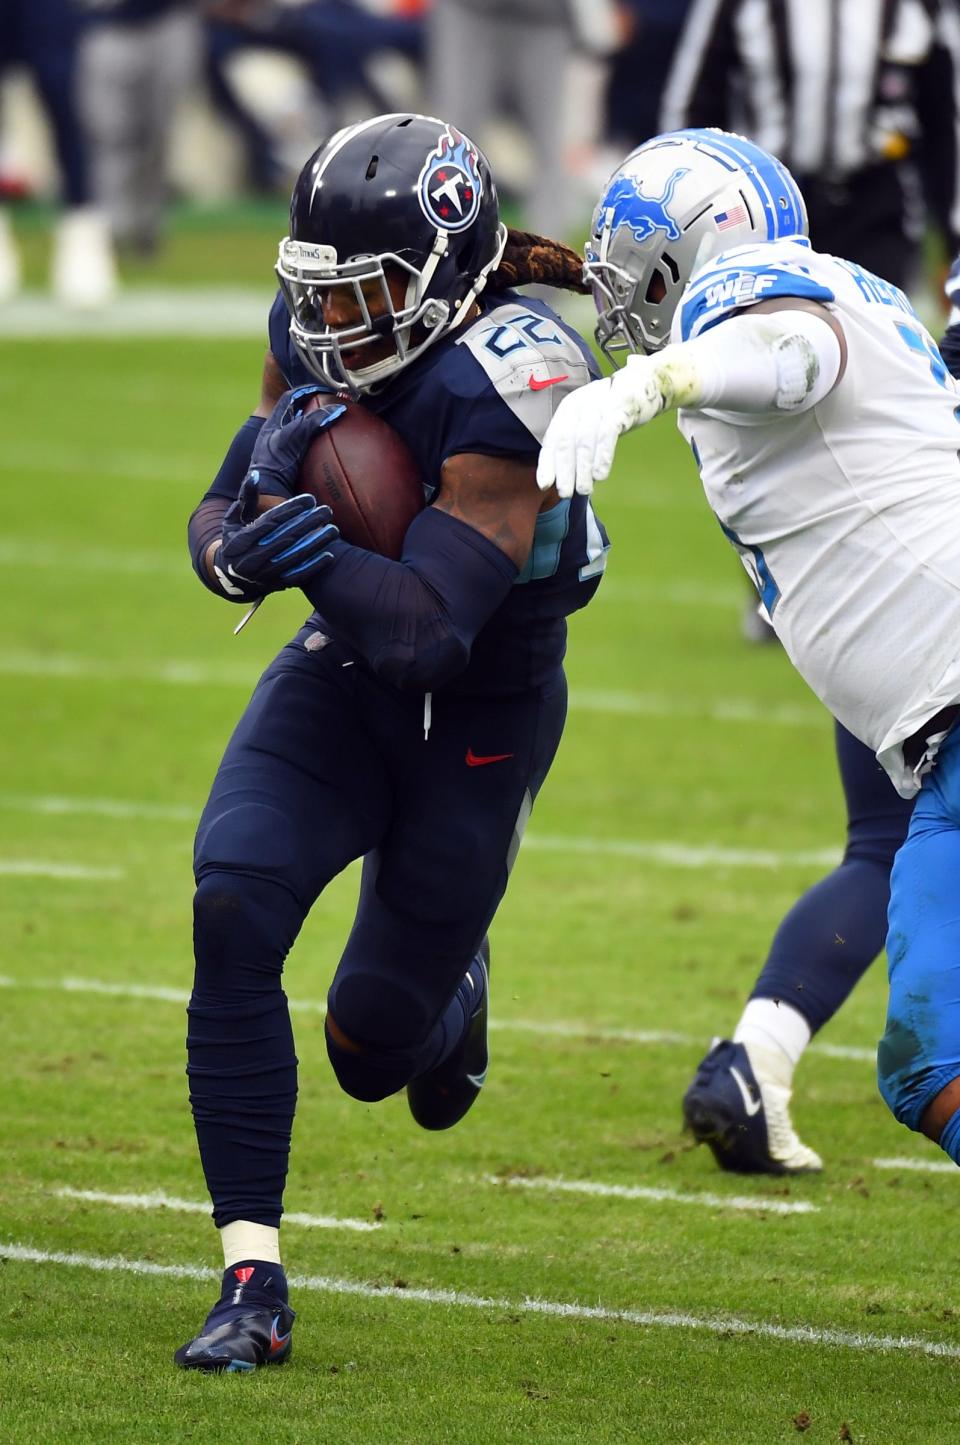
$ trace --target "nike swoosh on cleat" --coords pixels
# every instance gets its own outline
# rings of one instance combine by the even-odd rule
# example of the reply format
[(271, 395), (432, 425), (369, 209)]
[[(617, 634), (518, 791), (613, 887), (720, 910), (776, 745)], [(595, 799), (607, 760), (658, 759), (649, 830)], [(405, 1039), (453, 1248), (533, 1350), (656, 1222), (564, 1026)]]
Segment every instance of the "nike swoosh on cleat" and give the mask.
[(569, 379), (569, 374), (564, 374), (559, 376), (542, 379), (531, 376), (528, 382), (529, 389), (536, 391), (540, 391), (549, 387), (565, 381)]
[(468, 747), (465, 759), (467, 767), (476, 767), (483, 766), (512, 758), (515, 754), (509, 753), (494, 755), (478, 755), (474, 754), (472, 748)]
[(487, 1076), (487, 1069), (480, 1074), (474, 1075), (469, 1074), (466, 1076), (469, 1083), (479, 1090), (483, 1087)]
[(272, 1322), (271, 1328), (270, 1351), (271, 1354), (276, 1354), (286, 1346), (290, 1338), (292, 1330), (288, 1331), (286, 1335), (280, 1336), (277, 1332), (277, 1325), (280, 1317), (278, 1314)]
[(762, 1102), (759, 1098), (754, 1100), (751, 1095), (748, 1085), (740, 1072), (734, 1065), (727, 1070), (736, 1084), (741, 1096), (745, 1111), (749, 1117), (756, 1115), (762, 1107)]

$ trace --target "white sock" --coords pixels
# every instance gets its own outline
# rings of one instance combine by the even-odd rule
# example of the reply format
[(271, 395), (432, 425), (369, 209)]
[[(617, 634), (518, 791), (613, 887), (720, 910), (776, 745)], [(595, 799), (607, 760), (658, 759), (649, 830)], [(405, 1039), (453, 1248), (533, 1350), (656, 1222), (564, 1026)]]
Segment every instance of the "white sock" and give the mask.
[(278, 1228), (243, 1220), (228, 1223), (219, 1230), (223, 1249), (225, 1269), (243, 1261), (258, 1260), (268, 1263), (281, 1264)]
[(776, 1000), (759, 998), (748, 1001), (732, 1038), (745, 1046), (755, 1073), (763, 1075), (763, 1082), (770, 1082), (790, 1090), (795, 1068), (811, 1039), (811, 1030), (802, 1015), (790, 1005)]

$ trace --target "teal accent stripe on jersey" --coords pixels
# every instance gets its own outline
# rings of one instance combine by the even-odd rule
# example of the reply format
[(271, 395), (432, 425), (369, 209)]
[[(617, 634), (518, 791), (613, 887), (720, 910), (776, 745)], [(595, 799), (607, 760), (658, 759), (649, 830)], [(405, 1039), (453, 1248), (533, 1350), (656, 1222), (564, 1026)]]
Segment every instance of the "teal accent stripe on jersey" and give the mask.
[(537, 517), (532, 548), (525, 565), (518, 576), (514, 586), (554, 576), (559, 567), (561, 549), (569, 529), (570, 499), (565, 499)]
[(802, 298), (827, 303), (835, 301), (835, 294), (830, 288), (802, 272), (778, 268), (775, 263), (770, 267), (756, 266), (736, 267), (726, 271), (719, 271), (699, 281), (681, 307), (681, 338), (685, 341), (705, 332), (736, 311), (776, 297)]

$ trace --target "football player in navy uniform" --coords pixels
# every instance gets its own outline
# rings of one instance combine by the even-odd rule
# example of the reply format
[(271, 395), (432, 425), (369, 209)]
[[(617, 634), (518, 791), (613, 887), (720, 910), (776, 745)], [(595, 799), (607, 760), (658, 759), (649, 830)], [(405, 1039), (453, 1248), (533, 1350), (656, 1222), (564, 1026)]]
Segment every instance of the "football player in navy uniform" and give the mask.
[[(287, 1358), (293, 1320), (279, 1248), (279, 1228), (297, 1085), (294, 1045), (281, 977), (285, 956), (324, 886), (352, 860), (364, 857), (358, 911), (329, 992), (325, 1041), (340, 1087), (365, 1102), (405, 1089), (414, 1120), (427, 1129), (448, 1129), (472, 1107), (487, 1072), (488, 928), (503, 895), (529, 813), (558, 746), (564, 721), (566, 616), (591, 600), (605, 565), (608, 540), (587, 499), (541, 494), (534, 478), (540, 442), (560, 398), (597, 373), (587, 345), (546, 305), (512, 289), (533, 282), (583, 290), (581, 259), (560, 244), (504, 227), (488, 162), (470, 141), (441, 120), (401, 113), (371, 119), (339, 131), (309, 159), (294, 188), (289, 236), (281, 244), (261, 405), (241, 429), (189, 526), (192, 558), (201, 581), (217, 595), (248, 605), (274, 590), (300, 586), (316, 610), (263, 675), (229, 743), (198, 828), (195, 856), (195, 981), (188, 1011), (188, 1076), (200, 1154), (224, 1251), (223, 1293), (197, 1336), (175, 1353), (178, 1365), (204, 1370), (246, 1370)], [(430, 502), (409, 527), (399, 563), (343, 542), (325, 509), (297, 490), (298, 467), (310, 440), (342, 414), (333, 394), (347, 388), (400, 433), (418, 460)], [(322, 388), (331, 401), (303, 414), (304, 400)]]

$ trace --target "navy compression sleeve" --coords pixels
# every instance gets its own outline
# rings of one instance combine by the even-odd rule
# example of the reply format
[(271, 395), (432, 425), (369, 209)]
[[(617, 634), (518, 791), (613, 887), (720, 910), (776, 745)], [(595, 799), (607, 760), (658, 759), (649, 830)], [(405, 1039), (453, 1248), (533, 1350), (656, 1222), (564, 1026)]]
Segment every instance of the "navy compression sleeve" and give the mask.
[(469, 525), (430, 506), (416, 517), (407, 532), (400, 563), (339, 541), (330, 546), (336, 561), (303, 588), (310, 601), (348, 643), (356, 648), (385, 682), (403, 690), (431, 691), (465, 670), (476, 635), (506, 598), (519, 572), (514, 563), (493, 543)]
[(215, 580), (209, 576), (203, 561), (210, 544), (220, 538), (223, 516), (239, 493), (240, 487), (249, 469), (253, 447), (266, 418), (252, 416), (247, 419), (234, 438), (214, 480), (188, 521), (188, 544), (194, 570), (206, 587), (220, 597), (226, 596)]

